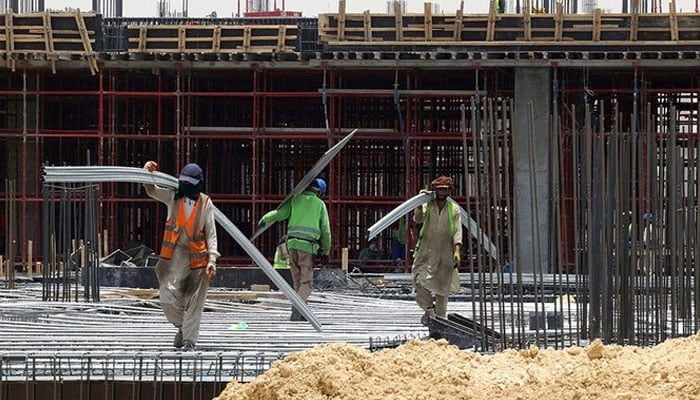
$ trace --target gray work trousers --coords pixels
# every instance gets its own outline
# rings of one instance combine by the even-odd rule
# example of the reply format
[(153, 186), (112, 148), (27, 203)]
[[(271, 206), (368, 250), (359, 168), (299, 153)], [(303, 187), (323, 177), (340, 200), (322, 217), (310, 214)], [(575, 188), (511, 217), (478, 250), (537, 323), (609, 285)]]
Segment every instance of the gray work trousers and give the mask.
[(436, 316), (446, 317), (447, 303), (448, 297), (435, 294), (435, 303), (433, 304), (432, 296), (430, 291), (419, 284), (415, 283), (414, 282), (416, 294), (416, 302), (422, 310), (426, 310), (430, 308), (434, 308)]
[(313, 279), (313, 269), (314, 265), (313, 260), (313, 254), (295, 249), (289, 249), (290, 263), (290, 270), (292, 277), (294, 290), (301, 298), (306, 303), (312, 291)]
[(190, 269), (189, 264), (189, 256), (186, 235), (180, 235), (171, 260), (160, 258), (155, 268), (160, 290), (160, 300), (162, 309), (166, 317), (174, 326), (182, 329), (183, 341), (188, 340), (196, 345), (199, 334), (199, 328), (209, 284), (206, 274), (206, 268)]

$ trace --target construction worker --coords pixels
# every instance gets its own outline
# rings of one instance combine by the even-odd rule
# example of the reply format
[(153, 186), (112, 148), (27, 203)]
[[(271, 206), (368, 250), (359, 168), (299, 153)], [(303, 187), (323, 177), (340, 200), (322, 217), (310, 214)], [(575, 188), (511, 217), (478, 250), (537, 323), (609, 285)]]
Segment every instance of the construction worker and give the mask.
[(290, 265), (289, 252), (286, 243), (287, 239), (287, 235), (283, 235), (280, 239), (274, 255), (274, 265), (273, 265), (275, 269), (289, 269)]
[[(160, 300), (162, 309), (166, 317), (178, 330), (174, 339), (174, 347), (190, 351), (194, 350), (198, 339), (200, 322), (210, 281), (216, 274), (216, 261), (219, 256), (213, 206), (210, 198), (202, 192), (204, 184), (202, 170), (197, 164), (191, 163), (186, 165), (181, 171), (177, 190), (159, 187), (152, 184), (144, 184), (145, 191), (150, 197), (166, 204), (168, 211), (160, 257), (155, 268), (160, 290)], [(157, 170), (157, 163), (148, 160), (143, 168), (151, 172)]]
[[(414, 213), (414, 222), (421, 225), (414, 255), (414, 262), (412, 268), (412, 277), (416, 295), (416, 302), (425, 312), (421, 320), (422, 325), (427, 325), (431, 317), (435, 315), (446, 317), (447, 302), (448, 294), (459, 292), (459, 277), (457, 269), (461, 260), (462, 228), (458, 206), (447, 200), (454, 186), (454, 182), (451, 177), (441, 176), (431, 181), (431, 186), (436, 195), (435, 199), (417, 208)], [(436, 296), (433, 304), (432, 294)]]
[(405, 217), (401, 217), (396, 227), (392, 230), (391, 253), (391, 257), (394, 265), (398, 265), (402, 263), (405, 258), (406, 250), (405, 251), (406, 241), (406, 232)]
[[(331, 236), (328, 213), (326, 206), (322, 199), (326, 192), (326, 182), (320, 178), (316, 178), (305, 191), (294, 196), (278, 209), (266, 213), (258, 223), (259, 228), (263, 228), (267, 223), (287, 220), (287, 239), (286, 244), (289, 252), (291, 273), (294, 289), (304, 302), (307, 302), (312, 290), (313, 278), (314, 255), (321, 255), (323, 265), (327, 264), (328, 255), (330, 251)], [(302, 321), (306, 319), (294, 308), (291, 317), (291, 321)]]

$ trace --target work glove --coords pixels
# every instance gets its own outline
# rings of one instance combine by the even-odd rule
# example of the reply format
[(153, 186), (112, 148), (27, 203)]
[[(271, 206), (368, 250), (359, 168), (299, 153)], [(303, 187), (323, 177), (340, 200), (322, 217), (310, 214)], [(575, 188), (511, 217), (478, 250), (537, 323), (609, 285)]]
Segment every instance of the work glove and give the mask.
[(213, 281), (213, 280), (216, 275), (216, 271), (217, 271), (215, 262), (211, 261), (209, 261), (206, 267), (206, 274), (207, 278), (210, 282)]
[(431, 191), (427, 189), (421, 189), (419, 192), (419, 194), (429, 194)]
[(258, 230), (263, 229), (265, 227), (266, 223), (263, 219), (260, 219), (257, 224)]
[(156, 171), (158, 168), (158, 164), (154, 161), (147, 161), (144, 165), (143, 169), (148, 170), (146, 171), (152, 172)]
[(328, 259), (329, 261), (328, 255), (321, 255), (320, 258), (320, 264), (323, 266), (327, 266), (328, 264)]
[(454, 268), (460, 267), (459, 266), (461, 261), (461, 253), (459, 248), (456, 248), (453, 255), (454, 257)]

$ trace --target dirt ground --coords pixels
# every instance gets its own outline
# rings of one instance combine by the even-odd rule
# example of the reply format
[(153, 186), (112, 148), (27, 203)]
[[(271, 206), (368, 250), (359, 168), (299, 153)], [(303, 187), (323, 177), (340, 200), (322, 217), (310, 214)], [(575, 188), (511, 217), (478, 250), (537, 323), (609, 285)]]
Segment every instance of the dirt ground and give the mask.
[(586, 347), (573, 347), (562, 350), (532, 348), (520, 351), (510, 350), (487, 356), (460, 350), (444, 341), (413, 341), (397, 348), (374, 353), (343, 343), (324, 344), (302, 352), (295, 353), (275, 363), (265, 374), (246, 384), (231, 382), (216, 399), (220, 400), (285, 399), (319, 400), (340, 399), (346, 400), (397, 399), (423, 400), (444, 399), (504, 399), (571, 400), (700, 399), (700, 332), (690, 337), (669, 340), (654, 347), (646, 348), (632, 346), (602, 345), (599, 340)]

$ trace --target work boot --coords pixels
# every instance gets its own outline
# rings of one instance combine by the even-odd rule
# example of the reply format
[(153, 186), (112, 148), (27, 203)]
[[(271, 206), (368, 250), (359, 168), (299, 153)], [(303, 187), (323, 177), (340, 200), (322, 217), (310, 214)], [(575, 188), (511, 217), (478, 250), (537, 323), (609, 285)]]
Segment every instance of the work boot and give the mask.
[(421, 319), (421, 324), (425, 326), (427, 326), (431, 318), (435, 317), (435, 313), (434, 308), (428, 308), (430, 309), (426, 309)]
[(189, 352), (190, 351), (194, 351), (195, 349), (195, 345), (192, 341), (188, 340), (185, 340), (182, 342), (183, 346), (183, 351)]
[(292, 311), (291, 318), (290, 316), (290, 321), (306, 321), (306, 318), (295, 308), (293, 308)]
[(173, 344), (175, 348), (179, 348), (178, 349), (183, 347), (183, 339), (182, 328), (178, 328), (178, 330), (175, 336)]

